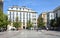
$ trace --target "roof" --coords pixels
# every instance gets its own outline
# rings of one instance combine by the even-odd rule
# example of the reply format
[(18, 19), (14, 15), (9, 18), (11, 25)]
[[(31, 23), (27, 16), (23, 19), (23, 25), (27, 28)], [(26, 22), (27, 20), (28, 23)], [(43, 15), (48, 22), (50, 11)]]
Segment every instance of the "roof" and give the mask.
[(3, 0), (0, 0), (0, 2), (3, 2)]
[(26, 11), (14, 10), (9, 10), (7, 11), (11, 11), (15, 12), (13, 11), (18, 12), (27, 12), (28, 14), (28, 12), (32, 13), (36, 13), (38, 12), (30, 11)]
[(60, 6), (59, 6), (55, 8), (54, 11), (55, 11), (60, 9)]
[(15, 5), (17, 6), (8, 7), (11, 8), (23, 8), (28, 10), (30, 11), (26, 11), (22, 10), (24, 11), (18, 10), (9, 10), (8, 8), (8, 11), (12, 11), (23, 12), (30, 12), (37, 13), (37, 12), (31, 9), (26, 7), (27, 6), (20, 6), (22, 7)]

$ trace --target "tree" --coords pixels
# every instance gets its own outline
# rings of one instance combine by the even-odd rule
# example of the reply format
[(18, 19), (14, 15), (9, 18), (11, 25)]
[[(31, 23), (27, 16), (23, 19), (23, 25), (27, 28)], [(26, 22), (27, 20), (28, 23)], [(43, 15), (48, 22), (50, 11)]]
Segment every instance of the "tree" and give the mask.
[(21, 28), (21, 23), (22, 25), (21, 21), (18, 21), (18, 17), (16, 17), (16, 22), (13, 22), (13, 26), (18, 29), (20, 26)]
[(44, 24), (43, 19), (40, 15), (40, 17), (38, 17), (37, 24), (38, 28), (42, 27), (40, 28), (44, 27), (45, 22)]
[(20, 26), (21, 28), (21, 22), (13, 22), (13, 26), (18, 29)]
[(3, 24), (4, 26), (2, 27), (6, 27), (7, 30), (8, 20), (8, 19), (7, 15), (4, 14), (3, 19)]
[(8, 23), (11, 27), (11, 19), (9, 17)]
[(27, 20), (27, 28), (29, 29), (33, 27), (33, 23), (29, 20), (28, 22)]
[(3, 23), (3, 12), (0, 8), (0, 28), (4, 26), (1, 25), (3, 25), (2, 21)]
[(51, 27), (56, 27), (56, 23), (57, 24), (55, 20), (56, 19), (52, 19), (50, 23)]
[(59, 17), (55, 19), (52, 19), (50, 23), (51, 27), (53, 27), (54, 30), (58, 28), (60, 28), (60, 17)]
[(60, 17), (56, 19), (57, 20), (53, 19), (51, 20), (50, 25), (53, 27), (60, 27)]
[(60, 17), (58, 17), (56, 21), (57, 23), (57, 27), (60, 27)]
[(7, 14), (6, 16), (0, 8), (0, 28), (7, 28), (8, 23), (7, 18)]

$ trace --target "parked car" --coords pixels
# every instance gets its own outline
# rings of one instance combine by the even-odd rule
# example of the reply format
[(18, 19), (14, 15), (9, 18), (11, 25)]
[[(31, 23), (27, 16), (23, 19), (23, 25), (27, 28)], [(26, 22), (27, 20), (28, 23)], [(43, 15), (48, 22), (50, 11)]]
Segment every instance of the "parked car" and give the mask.
[(6, 31), (6, 28), (0, 28), (0, 32), (2, 32)]
[(31, 30), (34, 30), (34, 28), (31, 28)]
[(11, 30), (13, 30), (13, 31), (17, 29), (14, 27), (12, 27)]

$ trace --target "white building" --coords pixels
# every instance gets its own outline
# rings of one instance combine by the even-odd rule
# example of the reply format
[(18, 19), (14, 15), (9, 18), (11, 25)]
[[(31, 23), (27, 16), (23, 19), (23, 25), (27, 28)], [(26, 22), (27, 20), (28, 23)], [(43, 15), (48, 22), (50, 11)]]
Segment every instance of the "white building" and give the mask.
[(52, 12), (48, 12), (47, 15), (47, 25), (50, 29), (50, 21), (55, 18), (54, 13)]
[(55, 19), (58, 17), (60, 17), (60, 6), (59, 6), (55, 8), (53, 12), (54, 12)]
[(47, 16), (49, 20), (54, 19), (54, 13), (53, 12), (49, 12), (48, 11)]
[(12, 22), (16, 22), (16, 17), (18, 17), (18, 21), (21, 21), (22, 23), (21, 29), (22, 27), (22, 30), (24, 26), (26, 30), (27, 25), (27, 21), (30, 20), (31, 20), (31, 21), (33, 24), (33, 26), (37, 26), (37, 12), (36, 12), (31, 9), (24, 6), (21, 7), (17, 6), (11, 6), (13, 7), (9, 7), (8, 12), (8, 20)]

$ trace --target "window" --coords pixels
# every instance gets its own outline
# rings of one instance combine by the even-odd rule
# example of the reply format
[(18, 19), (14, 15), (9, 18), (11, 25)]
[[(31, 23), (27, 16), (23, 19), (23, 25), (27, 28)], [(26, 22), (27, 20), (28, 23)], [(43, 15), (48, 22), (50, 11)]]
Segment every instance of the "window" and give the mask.
[(21, 23), (21, 18), (20, 21)]
[(53, 17), (53, 15), (50, 16)]
[(18, 9), (17, 7), (16, 9)]
[(14, 18), (14, 11), (13, 13), (13, 20)]
[(58, 15), (56, 12), (56, 19)]
[(37, 24), (35, 22), (32, 24)]
[(18, 16), (18, 13), (15, 14)]
[(24, 8), (23, 9), (24, 11)]
[(25, 13), (23, 13), (23, 19), (25, 19)]
[(33, 15), (33, 17), (36, 17), (36, 15)]
[(23, 20), (23, 25), (25, 25), (25, 20)]
[(8, 13), (11, 15), (11, 12)]
[(45, 17), (45, 14), (43, 14), (43, 17)]
[(20, 9), (21, 11), (21, 8)]
[(32, 19), (35, 20), (36, 20), (36, 18)]
[(30, 14), (29, 12), (29, 16), (30, 18)]
[(33, 23), (36, 24), (36, 22)]
[(10, 8), (13, 9), (13, 8), (14, 7)]
[(11, 11), (10, 13), (10, 22), (11, 20)]
[(21, 12), (20, 14), (20, 20), (21, 18)]
[(10, 21), (11, 19), (11, 14), (10, 16)]
[(28, 10), (29, 12), (29, 9)]

